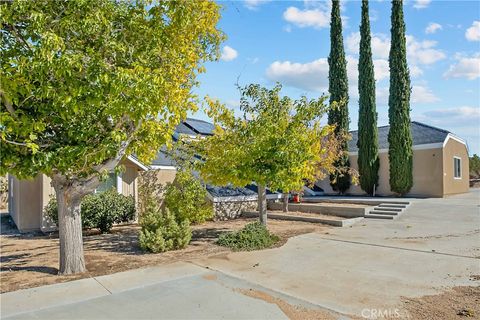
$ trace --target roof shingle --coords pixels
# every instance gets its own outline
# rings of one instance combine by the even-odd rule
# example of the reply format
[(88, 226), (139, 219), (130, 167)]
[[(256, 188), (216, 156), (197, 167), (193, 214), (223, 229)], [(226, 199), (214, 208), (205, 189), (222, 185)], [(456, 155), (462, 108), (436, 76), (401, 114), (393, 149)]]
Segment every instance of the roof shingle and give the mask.
[[(415, 121), (411, 121), (411, 134), (412, 132), (413, 145), (419, 145), (444, 142), (447, 136), (451, 132)], [(389, 146), (388, 141), (388, 133), (391, 126), (383, 126), (378, 128), (378, 135), (379, 149), (388, 149)], [(350, 131), (352, 138), (348, 143), (348, 147), (350, 152), (357, 152), (358, 150), (357, 144), (358, 138), (358, 131)]]

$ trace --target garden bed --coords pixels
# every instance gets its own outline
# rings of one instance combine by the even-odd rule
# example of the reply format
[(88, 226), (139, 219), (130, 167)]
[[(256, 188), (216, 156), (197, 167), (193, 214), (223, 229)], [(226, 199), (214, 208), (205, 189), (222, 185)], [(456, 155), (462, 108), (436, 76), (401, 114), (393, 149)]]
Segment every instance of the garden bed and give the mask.
[[(185, 249), (157, 254), (144, 253), (140, 248), (138, 242), (138, 233), (140, 228), (136, 225), (128, 225), (114, 227), (111, 234), (100, 234), (94, 231), (87, 231), (84, 236), (84, 244), (87, 272), (83, 274), (70, 276), (58, 276), (58, 235), (54, 234), (49, 236), (29, 234), (22, 235), (12, 232), (0, 236), (1, 259), (0, 280), (2, 293), (27, 288), (113, 273), (147, 266), (171, 263), (177, 261), (188, 261), (230, 251), (230, 249), (214, 244), (220, 233), (241, 229), (248, 223), (257, 219), (237, 219), (228, 221), (209, 222), (193, 227), (193, 237), (191, 242)], [(327, 226), (302, 222), (269, 220), (269, 230), (279, 236), (282, 240), (276, 245), (281, 246), (289, 237), (311, 232), (320, 232), (330, 230)]]
[[(289, 208), (292, 212), (294, 211), (306, 213), (312, 213), (317, 214), (337, 216), (347, 218), (364, 217), (367, 212), (371, 209), (371, 206), (363, 204), (343, 203), (332, 203), (328, 202), (312, 203), (307, 203), (304, 202), (300, 203), (290, 203)], [(272, 202), (268, 204), (268, 208), (273, 211), (283, 210), (283, 203), (279, 202)]]
[[(285, 212), (277, 210), (269, 210), (267, 214), (270, 219), (283, 220), (295, 221), (299, 222), (318, 223), (339, 227), (343, 227), (350, 226), (364, 218), (358, 217), (349, 218), (332, 215), (327, 215), (319, 213), (315, 213), (296, 211), (291, 211)], [(258, 212), (254, 211), (245, 211), (242, 215), (247, 218), (258, 217)]]

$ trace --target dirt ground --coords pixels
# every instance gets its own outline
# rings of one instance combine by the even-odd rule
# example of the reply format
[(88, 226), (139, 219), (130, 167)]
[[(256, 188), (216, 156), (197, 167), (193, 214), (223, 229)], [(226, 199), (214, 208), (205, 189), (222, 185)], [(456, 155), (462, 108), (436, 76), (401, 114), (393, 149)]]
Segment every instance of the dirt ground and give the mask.
[(470, 287), (456, 287), (437, 295), (430, 295), (415, 299), (404, 299), (403, 306), (400, 307), (401, 310), (406, 310), (411, 319), (434, 320), (448, 320), (471, 319), (480, 319), (480, 286), (474, 286)]
[[(55, 234), (47, 236), (31, 234), (21, 235), (3, 222), (0, 239), (1, 261), (0, 277), (1, 293), (11, 291), (94, 276), (98, 276), (131, 269), (154, 265), (171, 263), (177, 261), (187, 261), (202, 257), (231, 252), (228, 248), (218, 246), (214, 243), (220, 233), (240, 229), (247, 223), (257, 219), (239, 219), (228, 221), (210, 222), (197, 226), (193, 226), (193, 239), (186, 249), (157, 254), (150, 254), (142, 252), (138, 244), (138, 226), (134, 225), (114, 227), (112, 234), (87, 233), (84, 237), (85, 258), (88, 272), (73, 276), (58, 276), (58, 238)], [(440, 294), (413, 299), (403, 299), (403, 304), (397, 307), (411, 319), (439, 320), (480, 319), (480, 286), (474, 287), (457, 287)], [(243, 294), (278, 305), (291, 319), (336, 319), (334, 314), (320, 310), (311, 310), (289, 304), (264, 292), (250, 291), (242, 291)], [(327, 233), (332, 227), (319, 224), (276, 220), (270, 219), (269, 229), (280, 236), (282, 240), (278, 245), (283, 245), (291, 236), (312, 232)], [(480, 281), (480, 275), (473, 275), (472, 280)]]
[[(20, 235), (12, 229), (4, 228), (6, 224), (2, 223), (2, 234), (0, 238), (0, 283), (1, 293), (49, 284), (114, 273), (131, 269), (154, 265), (170, 263), (181, 260), (186, 261), (202, 257), (229, 252), (230, 249), (216, 245), (215, 242), (221, 232), (241, 229), (246, 223), (256, 221), (256, 219), (239, 219), (227, 221), (208, 222), (198, 226), (192, 226), (193, 234), (192, 241), (186, 249), (157, 254), (144, 253), (138, 245), (138, 235), (139, 227), (135, 225), (114, 227), (111, 234), (100, 234), (96, 232), (87, 232), (84, 236), (84, 246), (87, 272), (81, 275), (65, 276), (58, 276), (58, 236), (54, 234), (49, 236), (32, 234)], [(332, 228), (324, 225), (289, 221), (280, 221), (271, 219), (269, 223), (269, 230), (280, 236), (282, 240), (278, 245), (282, 245), (289, 237), (310, 232), (323, 232)]]

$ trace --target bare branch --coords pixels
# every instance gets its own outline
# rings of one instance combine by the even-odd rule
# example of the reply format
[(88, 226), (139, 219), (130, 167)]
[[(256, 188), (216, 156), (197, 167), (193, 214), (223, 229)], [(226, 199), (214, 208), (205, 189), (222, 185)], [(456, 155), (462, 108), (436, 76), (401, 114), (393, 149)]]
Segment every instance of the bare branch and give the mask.
[[(5, 138), (2, 139), (2, 140), (8, 143), (19, 146), (23, 146), (28, 147), (28, 144), (20, 142), (12, 141)], [(37, 146), (41, 147), (39, 148), (44, 148), (50, 146), (49, 144), (42, 144)]]
[(28, 50), (32, 52), (33, 51), (31, 46), (30, 45), (23, 37), (18, 31), (14, 25), (7, 25), (6, 27), (14, 34), (16, 38), (26, 46)]
[(11, 115), (14, 119), (18, 119), (17, 114), (16, 116), (15, 111), (12, 104), (7, 98), (4, 93), (3, 90), (0, 90), (0, 98), (2, 102), (5, 106), (7, 110)]

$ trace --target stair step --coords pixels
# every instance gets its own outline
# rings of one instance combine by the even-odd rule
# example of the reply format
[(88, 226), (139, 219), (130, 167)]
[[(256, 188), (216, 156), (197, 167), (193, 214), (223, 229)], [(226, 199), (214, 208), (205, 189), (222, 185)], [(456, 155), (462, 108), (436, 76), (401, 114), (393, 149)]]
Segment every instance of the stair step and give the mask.
[(379, 204), (378, 207), (391, 208), (405, 208), (409, 205), (404, 204), (406, 205), (400, 204)]
[(393, 215), (377, 214), (366, 213), (365, 216), (365, 218), (369, 218), (386, 219), (394, 219), (395, 216)]
[(373, 210), (368, 213), (372, 214), (387, 215), (391, 215), (395, 216), (401, 214), (402, 212), (393, 211), (379, 210)]
[(403, 210), (404, 210), (404, 208), (400, 208), (384, 207), (374, 207), (374, 210), (377, 211), (377, 210), (382, 211), (392, 211), (399, 212)]

